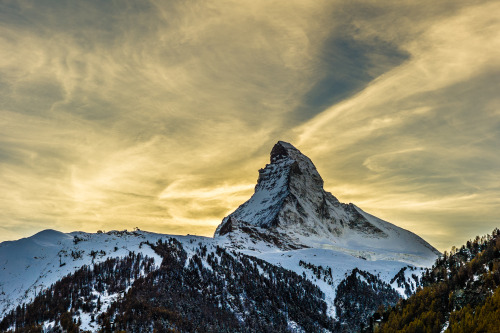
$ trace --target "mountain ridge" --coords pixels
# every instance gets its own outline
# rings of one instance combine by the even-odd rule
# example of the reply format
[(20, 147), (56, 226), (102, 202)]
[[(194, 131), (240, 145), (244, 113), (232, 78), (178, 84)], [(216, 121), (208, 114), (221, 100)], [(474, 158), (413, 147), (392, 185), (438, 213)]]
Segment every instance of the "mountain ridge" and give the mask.
[[(291, 144), (283, 141), (278, 141), (271, 150), (270, 163), (260, 170), (254, 194), (232, 213), (225, 217), (214, 233), (214, 237), (222, 237), (232, 233), (228, 236), (238, 249), (246, 242), (238, 239), (247, 238), (262, 240), (268, 238), (269, 242), (287, 249), (327, 246), (341, 247), (350, 250), (362, 248), (368, 251), (391, 251), (395, 253), (408, 251), (424, 260), (428, 257), (433, 259), (439, 252), (420, 237), (406, 230), (367, 213), (352, 203), (342, 203), (329, 192), (324, 190), (324, 182), (311, 160)], [(281, 238), (281, 244), (277, 244), (276, 238)]]

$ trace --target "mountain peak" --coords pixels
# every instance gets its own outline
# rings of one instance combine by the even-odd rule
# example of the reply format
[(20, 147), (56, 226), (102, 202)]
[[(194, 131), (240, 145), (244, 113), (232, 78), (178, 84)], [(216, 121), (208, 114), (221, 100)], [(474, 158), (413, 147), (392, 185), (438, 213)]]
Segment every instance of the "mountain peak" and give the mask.
[[(262, 228), (269, 228), (286, 225), (299, 218), (298, 222), (302, 224), (309, 220), (307, 216), (298, 216), (292, 217), (283, 215), (284, 209), (291, 204), (302, 213), (306, 212), (302, 203), (313, 201), (323, 200), (325, 193), (323, 189), (323, 180), (310, 159), (289, 143), (279, 140), (272, 149), (270, 159), (271, 163), (260, 169), (254, 195), (250, 199), (224, 220), (217, 230), (215, 235), (221, 235), (230, 230), (229, 226), (222, 227), (227, 224), (247, 224)], [(330, 194), (329, 198), (334, 202), (339, 202)], [(320, 211), (322, 210), (314, 205), (311, 209)], [(300, 197), (302, 202), (297, 201)]]
[(270, 158), (270, 163), (274, 163), (284, 158), (292, 158), (294, 157), (298, 154), (302, 155), (299, 150), (295, 148), (292, 144), (282, 141), (278, 141), (274, 146), (271, 151)]
[(253, 241), (263, 241), (285, 249), (322, 246), (339, 246), (370, 251), (374, 248), (397, 253), (406, 251), (411, 248), (417, 253), (434, 256), (438, 252), (418, 236), (366, 213), (352, 203), (344, 204), (323, 188), (323, 180), (312, 161), (291, 144), (283, 141), (278, 141), (271, 150), (270, 163), (260, 170), (254, 193), (251, 198), (224, 219), (215, 232), (216, 237), (229, 234), (232, 241), (239, 239), (243, 245), (249, 237)]
[[(291, 144), (283, 141), (278, 141), (271, 150), (270, 159), (271, 164), (284, 164), (285, 166), (290, 168), (290, 170), (281, 170), (293, 177), (293, 176), (304, 175), (302, 181), (311, 181), (314, 183), (317, 190), (323, 190), (323, 181), (312, 161)], [(289, 182), (291, 179), (289, 176)]]
[(278, 141), (271, 150), (270, 163), (260, 170), (254, 195), (233, 213), (225, 218), (217, 230), (215, 235), (222, 235), (230, 231), (233, 224), (239, 225), (246, 224), (256, 227), (268, 229), (280, 227), (295, 227), (306, 234), (322, 232), (330, 234), (335, 227), (330, 224), (326, 230), (323, 226), (333, 221), (329, 213), (332, 207), (340, 204), (335, 197), (323, 189), (323, 181), (312, 161), (291, 144), (283, 141)]

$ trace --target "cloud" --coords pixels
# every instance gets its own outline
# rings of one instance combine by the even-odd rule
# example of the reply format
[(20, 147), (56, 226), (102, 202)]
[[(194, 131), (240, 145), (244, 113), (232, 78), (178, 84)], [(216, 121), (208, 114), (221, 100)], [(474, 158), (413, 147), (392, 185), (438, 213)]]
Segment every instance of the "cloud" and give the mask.
[[(497, 94), (500, 83), (498, 79), (500, 40), (495, 32), (500, 28), (500, 23), (492, 14), (499, 9), (498, 4), (484, 3), (459, 10), (446, 17), (431, 17), (424, 28), (417, 21), (416, 28), (403, 26), (413, 38), (398, 45), (409, 53), (409, 59), (372, 81), (365, 89), (354, 96), (334, 105), (310, 121), (297, 128), (300, 146), (311, 153), (323, 172), (327, 185), (342, 198), (359, 203), (364, 209), (410, 229), (437, 243), (442, 249), (451, 246), (454, 238), (471, 232), (470, 224), (480, 225), (481, 232), (488, 232), (497, 225), (496, 212), (498, 194), (498, 177), (493, 171), (500, 165), (500, 161), (494, 152), (500, 142), (497, 134), (500, 123), (495, 111), (499, 105)], [(433, 234), (436, 229), (442, 232), (438, 237)], [(444, 240), (446, 234), (456, 235)]]
[[(472, 207), (486, 208), (483, 225), (492, 226), (492, 202), (484, 198), (498, 194), (498, 179), (494, 171), (498, 161), (492, 147), (498, 146), (498, 36), (497, 3), (485, 1), (470, 5), (457, 1), (406, 3), (359, 1), (290, 1), (284, 4), (271, 1), (123, 1), (119, 3), (96, 1), (2, 1), (0, 15), (0, 212), (5, 238), (20, 237), (48, 226), (66, 231), (138, 227), (163, 232), (211, 234), (218, 222), (247, 198), (275, 140), (290, 140), (315, 160), (327, 184), (337, 196), (367, 205), (362, 207), (427, 236), (434, 220), (443, 227), (442, 236), (458, 221), (449, 209), (428, 208), (425, 226), (418, 227), (413, 209), (440, 197), (447, 206), (455, 198), (470, 198)], [(395, 201), (402, 204), (390, 213)]]
[[(307, 81), (309, 65), (320, 42), (315, 40), (315, 29), (320, 22), (309, 20), (320, 12), (321, 4), (312, 5), (307, 2), (292, 2), (285, 8), (275, 3), (261, 2), (208, 4), (204, 2), (150, 2), (126, 1), (119, 4), (98, 2), (11, 1), (2, 3), (0, 82), (2, 101), (0, 108), (1, 135), (0, 176), (3, 221), (10, 221), (10, 230), (18, 230), (20, 235), (26, 232), (20, 225), (43, 228), (49, 225), (69, 231), (75, 228), (89, 230), (137, 226), (159, 230), (189, 230), (196, 225), (206, 231), (206, 219), (212, 229), (241, 197), (230, 196), (219, 200), (208, 200), (207, 193), (217, 194), (221, 185), (251, 187), (261, 163), (247, 163), (248, 155), (260, 154), (261, 147), (275, 140), (271, 133), (283, 130), (283, 120), (295, 98), (306, 89), (296, 82)], [(177, 198), (161, 196), (167, 187), (181, 182), (192, 191), (181, 195), (183, 205), (175, 206)]]

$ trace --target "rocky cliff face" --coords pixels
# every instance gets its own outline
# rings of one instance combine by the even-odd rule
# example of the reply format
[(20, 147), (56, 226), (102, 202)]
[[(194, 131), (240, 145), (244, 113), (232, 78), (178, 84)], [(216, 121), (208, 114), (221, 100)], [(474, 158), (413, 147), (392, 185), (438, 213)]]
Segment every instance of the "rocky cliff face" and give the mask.
[[(344, 204), (323, 188), (323, 181), (312, 161), (289, 143), (279, 141), (272, 149), (269, 164), (259, 171), (259, 175), (253, 196), (222, 221), (215, 233), (215, 237), (227, 235), (237, 244), (239, 238), (249, 237), (254, 241), (267, 241), (285, 249), (307, 247), (339, 246), (357, 251), (364, 250), (383, 249), (384, 251), (417, 253), (434, 257), (438, 251), (414, 234), (367, 214), (353, 204)], [(241, 247), (244, 242), (239, 241)]]
[(271, 150), (271, 163), (259, 171), (259, 176), (254, 195), (233, 213), (225, 218), (217, 230), (215, 235), (222, 235), (230, 231), (229, 222), (233, 224), (241, 223), (266, 229), (281, 228), (294, 228), (305, 235), (316, 234), (325, 237), (342, 235), (346, 227), (382, 237), (387, 236), (383, 231), (368, 221), (358, 212), (352, 204), (342, 204), (330, 193), (325, 191), (323, 187), (323, 180), (311, 160), (290, 144), (280, 141)]

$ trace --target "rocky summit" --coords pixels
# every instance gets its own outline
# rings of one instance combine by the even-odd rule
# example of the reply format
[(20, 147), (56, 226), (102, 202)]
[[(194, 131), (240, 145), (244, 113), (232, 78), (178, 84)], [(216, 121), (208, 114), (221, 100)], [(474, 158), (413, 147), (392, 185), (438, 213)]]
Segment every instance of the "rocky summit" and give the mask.
[(379, 255), (391, 257), (391, 251), (398, 258), (402, 252), (422, 259), (435, 257), (439, 252), (417, 235), (368, 214), (352, 203), (346, 204), (341, 202), (329, 192), (324, 189), (324, 182), (312, 161), (290, 143), (278, 141), (271, 150), (270, 163), (260, 170), (255, 191), (251, 198), (223, 220), (215, 232), (216, 237), (227, 236), (236, 247), (244, 247), (249, 238), (253, 243), (261, 241), (273, 244), (283, 249), (289, 249), (311, 247), (338, 247), (354, 251), (365, 250), (367, 255)]

